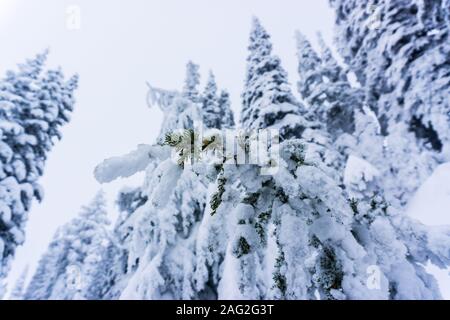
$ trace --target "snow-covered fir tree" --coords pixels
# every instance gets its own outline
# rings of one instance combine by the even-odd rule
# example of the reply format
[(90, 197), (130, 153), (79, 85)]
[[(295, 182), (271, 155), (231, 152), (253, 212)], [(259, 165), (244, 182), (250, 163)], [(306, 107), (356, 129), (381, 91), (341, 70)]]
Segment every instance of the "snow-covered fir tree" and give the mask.
[(381, 172), (372, 165), (385, 156), (384, 139), (380, 133), (378, 120), (374, 114), (364, 103), (364, 95), (362, 89), (351, 84), (347, 75), (347, 68), (340, 65), (334, 57), (332, 51), (325, 43), (320, 33), (318, 35), (318, 42), (321, 50), (318, 54), (307, 38), (297, 31), (297, 53), (299, 60), (298, 70), (299, 74), (298, 91), (307, 104), (308, 108), (308, 120), (316, 124), (304, 132), (303, 138), (318, 145), (326, 146), (322, 159), (324, 163), (334, 168), (340, 173), (339, 177), (347, 192), (353, 201), (364, 201), (369, 202), (374, 198), (384, 199), (382, 189)]
[(200, 82), (199, 65), (196, 64), (191, 61), (190, 60), (187, 64), (186, 69), (186, 74), (184, 87), (182, 92), (183, 96), (184, 97), (195, 103), (199, 102), (200, 98), (198, 90), (198, 86)]
[(280, 59), (276, 56), (272, 54), (272, 44), (270, 40), (270, 36), (260, 23), (258, 19), (254, 18), (252, 24), (252, 29), (250, 34), (249, 53), (247, 60), (247, 71), (245, 81), (245, 86), (242, 96), (242, 110), (241, 119), (242, 127), (248, 130), (257, 129), (263, 127), (277, 129), (282, 127), (284, 131), (280, 133), (282, 137), (287, 137), (298, 136), (304, 128), (303, 118), (301, 115), (305, 108), (296, 100), (291, 91), (288, 81), (286, 72), (281, 65)]
[[(156, 299), (165, 297), (178, 299), (183, 298), (187, 299), (209, 297), (211, 293), (205, 290), (197, 290), (192, 277), (195, 266), (195, 242), (197, 238), (199, 225), (207, 206), (206, 199), (210, 179), (204, 170), (208, 168), (205, 164), (192, 161), (191, 150), (192, 143), (200, 143), (192, 125), (197, 122), (205, 131), (209, 125), (224, 128), (232, 127), (233, 121), (228, 95), (224, 90), (218, 98), (213, 80), (209, 79), (203, 102), (215, 100), (215, 108), (224, 108), (210, 113), (208, 108), (202, 108), (182, 93), (151, 88), (152, 102), (164, 110), (165, 116), (160, 135), (164, 139), (163, 144), (141, 147), (127, 155), (106, 160), (95, 169), (96, 179), (101, 182), (108, 182), (118, 177), (130, 175), (142, 170), (146, 172), (144, 184), (138, 189), (125, 189), (120, 193), (118, 201), (121, 216), (116, 224), (115, 233), (121, 246), (126, 249), (124, 255), (125, 265), (124, 270), (114, 289), (116, 296), (110, 298), (133, 298)], [(176, 162), (171, 159), (171, 147), (176, 150)], [(202, 127), (202, 122), (205, 118), (210, 122)], [(209, 145), (213, 145), (214, 141), (210, 138)], [(218, 132), (214, 127), (211, 132)], [(191, 121), (184, 121), (185, 117)]]
[(221, 125), (220, 119), (216, 115), (220, 114), (219, 103), (217, 93), (217, 87), (214, 75), (211, 71), (210, 73), (203, 93), (202, 100), (202, 111), (203, 125), (207, 128), (213, 128), (220, 129)]
[(365, 90), (365, 101), (378, 117), (382, 133), (385, 137), (386, 155), (375, 164), (386, 173), (392, 173), (392, 177), (387, 179), (388, 194), (394, 193), (400, 205), (405, 205), (412, 195), (438, 164), (449, 159), (449, 96), (450, 79), (449, 74), (450, 31), (448, 23), (449, 6), (447, 1), (398, 0), (392, 1), (367, 1), (369, 2), (330, 0), (336, 11), (337, 41), (339, 50)]
[(173, 90), (165, 90), (148, 85), (148, 101), (149, 107), (156, 104), (164, 113), (164, 118), (157, 142), (163, 143), (165, 139), (166, 133), (181, 129), (193, 128), (200, 125), (203, 120), (201, 111), (202, 103), (202, 98), (198, 91), (198, 86), (200, 81), (199, 66), (190, 61), (186, 64), (186, 74), (184, 87), (181, 92)]
[(107, 217), (105, 197), (103, 193), (99, 192), (88, 206), (83, 207), (79, 215), (57, 231), (46, 252), (41, 259), (23, 298), (31, 300), (40, 300), (55, 299), (62, 300), (85, 299), (97, 300), (104, 297), (115, 281), (112, 272), (115, 266), (112, 264), (114, 255), (119, 251), (107, 227), (109, 223)]
[(310, 142), (314, 142), (315, 148), (321, 148), (322, 159), (336, 170), (342, 172), (350, 152), (356, 148), (356, 142), (353, 136), (355, 124), (354, 116), (356, 111), (362, 108), (362, 99), (358, 99), (357, 90), (351, 87), (343, 69), (333, 57), (331, 51), (324, 43), (320, 35), (319, 38), (322, 50), (321, 54), (317, 53), (311, 44), (303, 34), (296, 32), (299, 80), (296, 87), (307, 106), (307, 112), (305, 116), (309, 123), (301, 137)]
[(219, 108), (221, 116), (222, 121), (221, 126), (225, 129), (229, 129), (234, 128), (235, 124), (234, 116), (231, 107), (230, 95), (229, 94), (226, 90), (222, 90), (219, 97)]
[[(322, 298), (392, 298), (401, 299), (414, 297), (437, 298), (439, 293), (433, 279), (425, 274), (422, 265), (425, 251), (437, 264), (448, 264), (448, 250), (440, 251), (438, 242), (430, 241), (417, 250), (414, 235), (433, 232), (409, 220), (391, 208), (382, 200), (358, 204), (353, 202), (339, 184), (329, 165), (317, 153), (316, 144), (303, 140), (290, 139), (282, 143), (278, 172), (271, 177), (260, 175), (258, 166), (224, 166), (217, 180), (217, 188), (211, 199), (213, 218), (207, 220), (217, 219), (215, 223), (205, 224), (205, 234), (211, 233), (201, 247), (206, 248), (213, 246), (216, 260), (224, 260), (223, 274), (218, 286), (219, 298), (302, 298), (313, 299), (317, 294)], [(378, 291), (370, 291), (365, 284), (367, 269), (372, 265), (379, 265), (381, 270), (381, 283)], [(386, 251), (396, 252), (398, 259), (390, 259), (383, 255)], [(448, 246), (448, 229), (440, 234)], [(408, 278), (399, 277), (397, 270), (409, 274)], [(217, 242), (218, 233), (225, 236)], [(222, 232), (225, 224), (229, 231)], [(305, 235), (299, 240), (298, 234)]]
[[(108, 159), (97, 167), (95, 173), (97, 180), (104, 182), (145, 170), (146, 178), (141, 188), (122, 191), (119, 202), (122, 213), (115, 230), (125, 251), (126, 265), (110, 298), (156, 299), (194, 299), (198, 298), (241, 299), (433, 299), (441, 297), (436, 282), (422, 267), (429, 261), (443, 268), (450, 264), (450, 230), (446, 228), (429, 228), (411, 220), (386, 202), (383, 193), (376, 197), (371, 189), (379, 186), (368, 183), (354, 190), (343, 186), (341, 180), (342, 173), (331, 164), (327, 153), (329, 145), (309, 136), (315, 125), (305, 116), (305, 111), (291, 94), (286, 75), (281, 69), (279, 59), (271, 55), (271, 46), (267, 32), (254, 20), (250, 40), (247, 79), (243, 94), (242, 131), (236, 133), (236, 145), (232, 150), (223, 149), (225, 142), (216, 130), (208, 130), (200, 137), (195, 128), (172, 125), (185, 123), (180, 120), (179, 104), (194, 120), (203, 118), (197, 106), (183, 94), (160, 90), (153, 91), (154, 101), (165, 101), (164, 109), (172, 124), (163, 124), (164, 144), (140, 147), (126, 156)], [(240, 154), (250, 159), (255, 136), (248, 135), (247, 130), (277, 128), (281, 134), (270, 136), (269, 146), (276, 148), (280, 139), (279, 155), (263, 152), (257, 164), (237, 162)], [(364, 141), (378, 135), (377, 122), (358, 115), (361, 110), (354, 108), (356, 141)], [(370, 162), (350, 158), (353, 167), (362, 166), (364, 173), (370, 174)], [(323, 68), (332, 80), (334, 69), (325, 54), (319, 61), (328, 61)], [(367, 283), (370, 270), (375, 270), (376, 278), (375, 288)], [(352, 199), (352, 192), (361, 197)]]
[(217, 86), (214, 75), (211, 71), (210, 73), (202, 96), (202, 110), (201, 110), (204, 128), (217, 129), (234, 128), (234, 118), (230, 106), (231, 102), (227, 90), (222, 90), (219, 96), (217, 92)]
[(17, 71), (8, 71), (6, 77), (0, 81), (0, 183), (0, 280), (6, 276), (17, 246), (24, 242), (24, 228), (33, 198), (41, 200), (44, 192), (38, 183), (38, 179), (43, 173), (46, 158), (56, 139), (61, 139), (61, 126), (68, 122), (74, 105), (74, 91), (77, 86), (77, 75), (66, 81), (60, 69), (43, 71), (48, 52), (44, 52), (20, 65)]
[(320, 35), (318, 37), (321, 48), (321, 55), (317, 54), (308, 40), (299, 32), (297, 32), (297, 46), (299, 61), (298, 70), (300, 78), (298, 85), (299, 92), (304, 100), (308, 103), (311, 111), (320, 123), (322, 123), (334, 142), (343, 133), (353, 134), (355, 125), (354, 116), (354, 111), (362, 109), (363, 101), (362, 91), (352, 87), (349, 82), (345, 71), (336, 61), (330, 49), (325, 43)]

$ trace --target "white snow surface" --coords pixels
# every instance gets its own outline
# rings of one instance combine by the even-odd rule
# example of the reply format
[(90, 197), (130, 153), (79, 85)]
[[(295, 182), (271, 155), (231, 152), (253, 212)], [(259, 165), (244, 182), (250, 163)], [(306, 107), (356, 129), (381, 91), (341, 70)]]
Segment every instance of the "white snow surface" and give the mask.
[(367, 161), (354, 155), (350, 155), (346, 164), (344, 175), (344, 184), (347, 186), (352, 185), (356, 186), (361, 190), (365, 189), (367, 183), (373, 181), (376, 177), (380, 175), (379, 170)]
[[(418, 190), (408, 205), (407, 210), (407, 215), (418, 220), (426, 225), (435, 226), (450, 225), (450, 162), (439, 165), (433, 173), (423, 184)], [(435, 276), (438, 281), (439, 286), (444, 299), (450, 299), (450, 268), (444, 269), (440, 269), (433, 265), (429, 264), (426, 269)]]
[(427, 225), (450, 225), (450, 162), (447, 162), (438, 166), (433, 173), (422, 185), (411, 200), (407, 208), (408, 215), (418, 220)]
[(98, 182), (103, 183), (110, 182), (120, 177), (129, 177), (137, 173), (146, 169), (152, 159), (164, 160), (170, 156), (171, 148), (160, 146), (153, 146), (142, 144), (137, 147), (137, 149), (123, 156), (113, 157), (105, 160), (95, 168), (94, 175)]

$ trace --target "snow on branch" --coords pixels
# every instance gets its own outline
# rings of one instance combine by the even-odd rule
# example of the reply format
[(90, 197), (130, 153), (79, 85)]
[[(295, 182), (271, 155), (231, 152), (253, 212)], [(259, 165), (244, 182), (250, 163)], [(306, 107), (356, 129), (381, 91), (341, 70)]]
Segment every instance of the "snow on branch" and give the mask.
[(152, 86), (147, 82), (148, 89), (147, 96), (147, 103), (149, 107), (150, 107), (156, 104), (160, 107), (160, 109), (164, 111), (166, 109), (171, 105), (175, 97), (179, 95), (180, 94), (176, 91), (171, 91), (158, 88)]
[(164, 160), (170, 156), (171, 148), (167, 146), (149, 145), (140, 144), (137, 149), (125, 155), (114, 157), (104, 160), (101, 164), (97, 165), (94, 171), (94, 175), (97, 181), (101, 183), (108, 183), (118, 178), (129, 177), (145, 169), (152, 159)]

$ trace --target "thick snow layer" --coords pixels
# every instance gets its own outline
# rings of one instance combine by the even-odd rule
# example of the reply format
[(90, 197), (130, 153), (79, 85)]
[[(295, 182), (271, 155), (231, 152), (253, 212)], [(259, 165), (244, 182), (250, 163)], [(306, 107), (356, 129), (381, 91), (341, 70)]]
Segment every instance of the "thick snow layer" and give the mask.
[(427, 225), (450, 225), (450, 161), (437, 167), (431, 176), (424, 182), (410, 202), (407, 209), (408, 215), (418, 220)]
[(113, 157), (105, 160), (95, 168), (94, 175), (98, 182), (103, 183), (110, 182), (121, 177), (129, 177), (138, 172), (145, 170), (152, 159), (164, 160), (170, 156), (170, 148), (161, 146), (151, 146), (142, 144), (135, 150), (124, 156)]
[[(409, 203), (407, 210), (407, 214), (427, 225), (450, 225), (450, 161), (437, 167), (433, 173), (424, 183), (419, 189)], [(428, 265), (426, 270), (433, 274), (437, 279), (444, 299), (450, 299), (450, 268), (444, 270), (432, 265)]]
[(363, 159), (352, 155), (350, 155), (347, 162), (345, 169), (344, 176), (344, 184), (347, 186), (353, 185), (358, 186), (359, 189), (362, 190), (366, 188), (366, 183), (371, 182), (375, 177), (379, 176), (379, 171), (374, 167), (370, 163)]

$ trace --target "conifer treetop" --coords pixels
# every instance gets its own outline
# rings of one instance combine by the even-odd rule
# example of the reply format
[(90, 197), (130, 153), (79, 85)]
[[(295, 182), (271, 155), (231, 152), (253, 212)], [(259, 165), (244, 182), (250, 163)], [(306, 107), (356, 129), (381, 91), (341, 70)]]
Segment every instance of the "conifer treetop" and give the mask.
[(282, 131), (282, 137), (295, 134), (301, 134), (302, 129), (297, 126), (303, 126), (303, 122), (299, 115), (303, 111), (303, 107), (295, 98), (292, 94), (287, 77), (287, 73), (281, 65), (281, 61), (277, 56), (272, 54), (272, 46), (269, 35), (257, 18), (253, 18), (248, 49), (249, 53), (247, 60), (247, 71), (242, 99), (243, 103), (241, 121), (243, 127), (249, 130), (269, 127), (276, 128)]
[(198, 86), (200, 82), (199, 65), (196, 64), (189, 60), (186, 66), (186, 73), (185, 82), (182, 93), (184, 97), (188, 98), (189, 99), (193, 102), (198, 102), (199, 97)]

